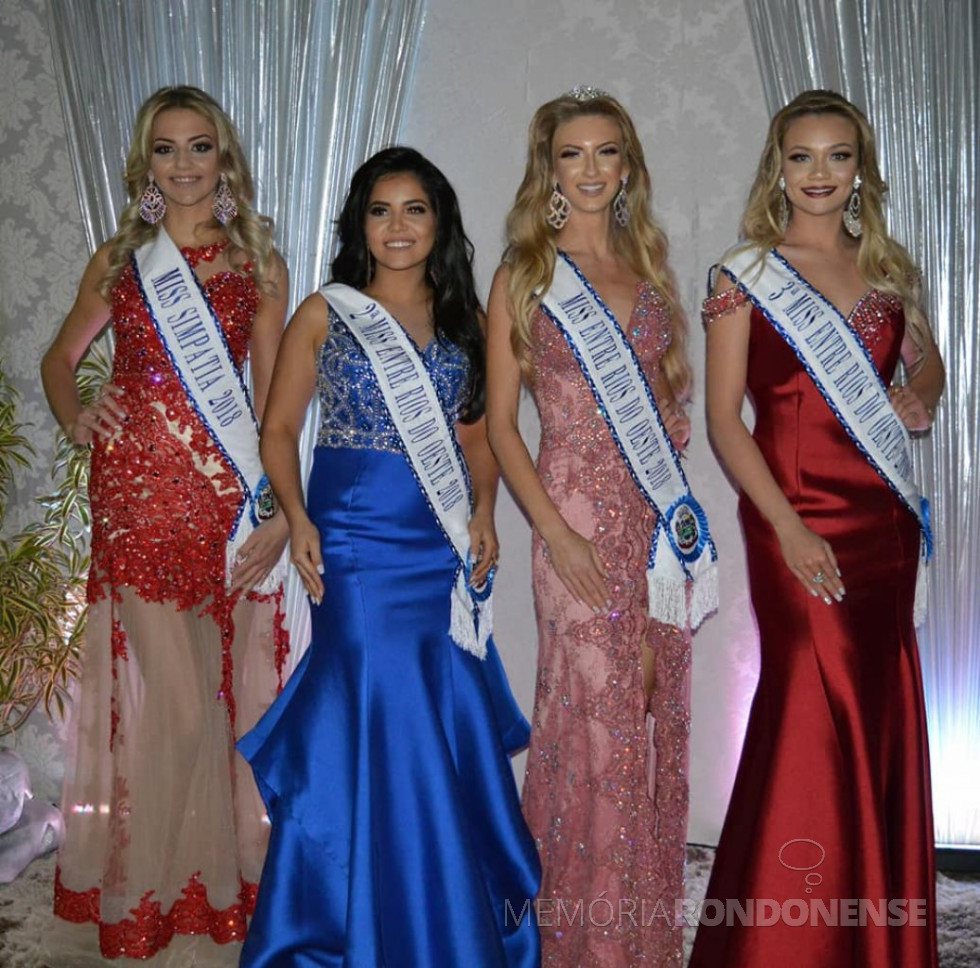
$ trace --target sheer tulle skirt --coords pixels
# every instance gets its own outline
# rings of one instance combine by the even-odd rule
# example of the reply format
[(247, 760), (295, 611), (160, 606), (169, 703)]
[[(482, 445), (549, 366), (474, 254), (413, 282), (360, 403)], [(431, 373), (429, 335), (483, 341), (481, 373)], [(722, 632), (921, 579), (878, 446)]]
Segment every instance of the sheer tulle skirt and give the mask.
[(283, 639), (281, 601), (266, 597), (238, 602), (231, 615), (234, 631), (229, 649), (224, 649), (218, 623), (200, 609), (178, 610), (171, 604), (142, 601), (130, 588), (92, 604), (82, 658), (83, 670), (72, 714), (72, 747), (68, 759), (63, 805), (67, 828), (66, 842), (59, 855), (55, 896), (56, 930), (49, 947), (50, 964), (78, 965), (99, 955), (154, 964), (187, 964), (193, 952), (197, 964), (236, 964), (258, 881), (269, 828), (250, 770), (234, 749), (234, 739), (252, 726), (276, 696)]

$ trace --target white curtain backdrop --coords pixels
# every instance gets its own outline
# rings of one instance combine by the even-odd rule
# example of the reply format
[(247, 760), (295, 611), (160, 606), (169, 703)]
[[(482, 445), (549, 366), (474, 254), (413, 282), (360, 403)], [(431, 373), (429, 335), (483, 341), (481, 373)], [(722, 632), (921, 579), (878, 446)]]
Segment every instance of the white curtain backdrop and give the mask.
[[(219, 101), (239, 128), (257, 187), (257, 209), (275, 219), (277, 243), (290, 268), (293, 307), (325, 280), (334, 248), (333, 226), (354, 170), (368, 155), (397, 139), (422, 27), (424, 0), (171, 0), (159, 3), (142, 0), (49, 0), (49, 29), (81, 210), (91, 250), (112, 235), (125, 200), (122, 175), (133, 122), (141, 101), (162, 86), (187, 83), (202, 87)], [(293, 572), (287, 586), (287, 608), (296, 662), (309, 637), (309, 616), (302, 588)], [(315, 412), (308, 421), (301, 444), (305, 477), (313, 449)]]
[(980, 7), (975, 0), (819, 0), (745, 0), (768, 106), (773, 113), (803, 89), (836, 89), (864, 109), (875, 128), (883, 173), (890, 187), (888, 212), (891, 233), (908, 248), (924, 273), (927, 307), (948, 373), (948, 384), (932, 434), (916, 446), (918, 482), (931, 501), (937, 547), (930, 572), (930, 613), (919, 637), (928, 710), (937, 843), (953, 845), (980, 845), (980, 515), (980, 419), (975, 396), (980, 363), (980, 238), (977, 227), (980, 208)]

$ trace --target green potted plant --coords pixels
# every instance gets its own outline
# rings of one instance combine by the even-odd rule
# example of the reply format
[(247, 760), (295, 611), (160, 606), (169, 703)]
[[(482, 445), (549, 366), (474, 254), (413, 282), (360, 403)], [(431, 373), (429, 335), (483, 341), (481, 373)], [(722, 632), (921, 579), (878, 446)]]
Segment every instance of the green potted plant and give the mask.
[[(87, 497), (88, 450), (74, 446), (62, 433), (58, 436), (52, 472), (54, 492), (37, 499), (43, 510), (42, 518), (10, 536), (0, 538), (0, 737), (16, 731), (40, 704), (50, 716), (63, 715), (70, 682), (78, 674), (79, 646), (85, 623), (85, 584), (89, 562), (88, 552), (89, 512)], [(0, 529), (5, 518), (12, 474), (18, 466), (27, 466), (36, 452), (17, 417), (18, 393), (7, 378), (0, 360)], [(105, 379), (108, 365), (104, 356), (94, 353), (79, 372), (83, 403), (91, 400)]]

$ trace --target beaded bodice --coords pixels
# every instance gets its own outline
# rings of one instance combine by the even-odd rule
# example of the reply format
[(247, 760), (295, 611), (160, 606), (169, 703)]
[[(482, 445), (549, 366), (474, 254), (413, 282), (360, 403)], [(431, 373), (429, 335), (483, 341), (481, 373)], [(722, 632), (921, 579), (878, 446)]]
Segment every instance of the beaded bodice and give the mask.
[[(902, 301), (898, 296), (872, 288), (861, 296), (846, 318), (846, 322), (869, 350), (891, 333), (897, 321), (904, 321)], [(730, 314), (750, 303), (749, 295), (739, 287), (731, 287), (705, 299), (702, 308), (702, 319), (706, 326), (717, 319)]]
[[(93, 450), (90, 489), (93, 516), (92, 561), (89, 577), (90, 602), (120, 585), (132, 586), (145, 601), (175, 601), (184, 609), (212, 599), (216, 588), (224, 587), (225, 547), (241, 498), (241, 485), (190, 403), (150, 317), (131, 265), (126, 265), (111, 293), (112, 324), (115, 341), (112, 382), (122, 391), (116, 399), (126, 415), (123, 428), (111, 440), (97, 439)], [(202, 286), (216, 314), (234, 360), (241, 367), (247, 356), (259, 294), (253, 278), (234, 271), (217, 271), (206, 278)], [(224, 242), (181, 251), (192, 267), (212, 262), (228, 243)]]
[[(131, 266), (127, 265), (111, 295), (113, 330), (116, 343), (113, 365), (113, 382), (133, 383), (134, 391), (141, 382), (149, 388), (171, 383), (179, 388), (179, 381), (165, 348), (151, 323)], [(243, 365), (248, 352), (252, 323), (260, 295), (251, 276), (231, 271), (220, 271), (207, 276), (202, 286), (220, 321), (231, 354), (239, 368)], [(184, 248), (180, 251), (193, 269), (203, 263), (211, 263), (228, 245), (227, 239), (217, 243), (196, 248)]]
[[(372, 367), (356, 339), (331, 308), (329, 312), (328, 332), (317, 358), (317, 390), (321, 408), (317, 446), (332, 448), (352, 448), (402, 452), (400, 438), (390, 417)], [(420, 354), (437, 393), (449, 426), (453, 427), (458, 419), (466, 398), (469, 368), (465, 352), (453, 344), (433, 338)]]

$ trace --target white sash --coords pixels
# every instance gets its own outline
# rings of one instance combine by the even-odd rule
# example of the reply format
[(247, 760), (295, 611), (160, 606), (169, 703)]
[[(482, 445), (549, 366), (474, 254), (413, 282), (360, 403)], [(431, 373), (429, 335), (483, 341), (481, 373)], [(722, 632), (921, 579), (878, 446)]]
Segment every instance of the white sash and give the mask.
[(691, 492), (677, 455), (666, 432), (651, 391), (634, 352), (612, 314), (564, 252), (559, 252), (551, 284), (540, 303), (568, 342), (635, 483), (658, 516), (648, 562), (649, 614), (655, 619), (679, 628), (697, 628), (702, 619), (717, 608), (717, 555), (705, 513)]
[[(135, 276), (151, 319), (190, 403), (218, 448), (238, 478), (244, 494), (227, 545), (226, 578), (230, 582), (235, 554), (258, 524), (275, 513), (275, 501), (260, 461), (258, 427), (246, 387), (227, 346), (220, 324), (196, 276), (166, 231), (161, 228), (153, 239), (133, 253)], [(286, 575), (285, 555), (256, 591), (268, 594), (274, 592)]]
[(477, 591), (468, 584), (470, 539), (468, 528), (470, 513), (470, 485), (468, 472), (458, 446), (454, 429), (448, 425), (437, 394), (422, 359), (403, 328), (375, 301), (349, 286), (335, 283), (324, 286), (319, 292), (359, 343), (372, 367), (392, 423), (398, 433), (410, 467), (424, 497), (459, 562), (451, 595), (450, 636), (458, 645), (482, 659), (486, 657), (487, 641), (492, 631), (492, 573), (484, 589)]
[[(874, 469), (918, 519), (923, 538), (915, 605), (915, 625), (921, 624), (925, 614), (925, 566), (932, 548), (928, 501), (919, 495), (914, 479), (910, 435), (891, 404), (888, 392), (868, 351), (841, 313), (802, 277), (775, 249), (762, 257), (757, 249), (743, 247), (726, 255), (719, 266), (743, 289), (763, 315), (792, 349), (846, 432)], [(755, 267), (749, 280), (742, 276)]]

